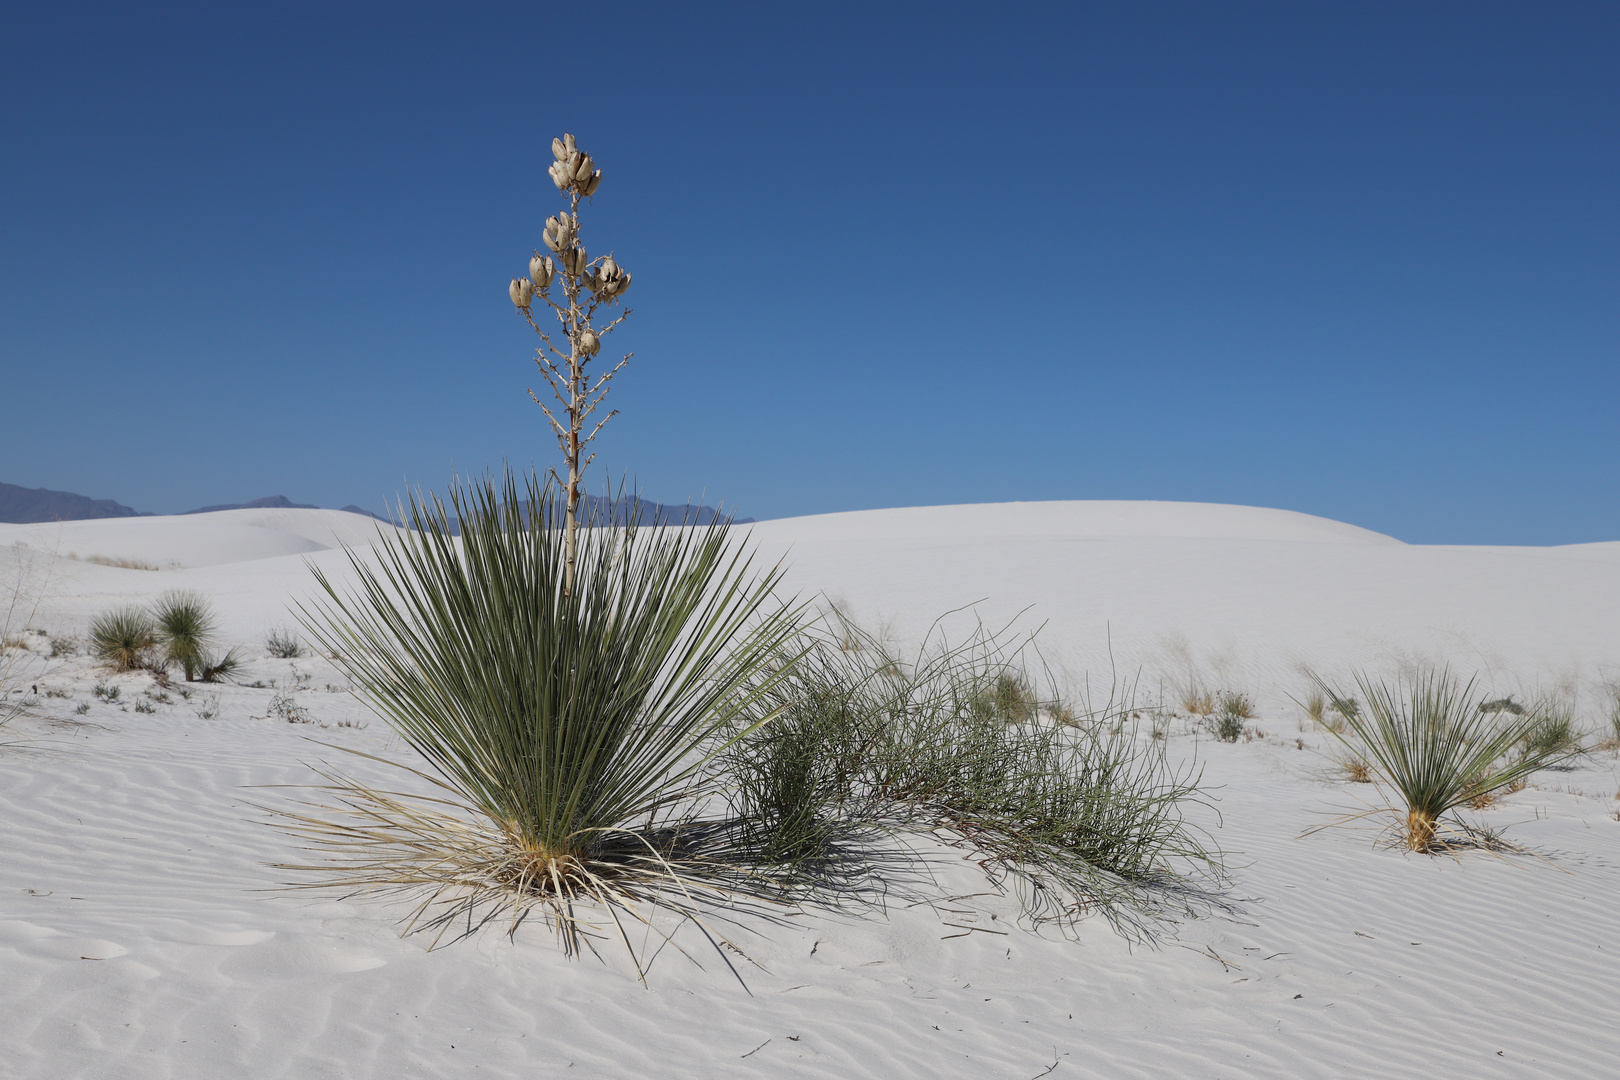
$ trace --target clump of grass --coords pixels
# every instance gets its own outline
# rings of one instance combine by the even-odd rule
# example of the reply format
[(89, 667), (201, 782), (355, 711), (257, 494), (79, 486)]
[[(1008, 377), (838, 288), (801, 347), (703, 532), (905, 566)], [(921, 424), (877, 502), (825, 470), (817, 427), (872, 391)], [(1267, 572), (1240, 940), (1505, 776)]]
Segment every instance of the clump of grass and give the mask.
[(1039, 707), (1037, 696), (1026, 675), (1021, 671), (1007, 670), (995, 675), (988, 686), (983, 687), (974, 701), (974, 707), (987, 718), (996, 718), (1009, 723), (1022, 723), (1033, 719)]
[(135, 701), (134, 708), (135, 712), (145, 714), (154, 714), (157, 710), (155, 704), (148, 699), (142, 698)]
[[(909, 662), (887, 654), (882, 644), (868, 636), (859, 650), (839, 646), (856, 630), (846, 623), (810, 637), (802, 659), (758, 707), (777, 719), (741, 733), (724, 759), (736, 813), (763, 861), (781, 862), (798, 881), (849, 858), (849, 845), (870, 834), (903, 835), (908, 828), (953, 836), (983, 864), (1027, 883), (1021, 893), (1029, 919), (1069, 927), (1084, 913), (1100, 910), (1122, 930), (1145, 933), (1196, 870), (1222, 875), (1219, 857), (1183, 813), (1201, 798), (1198, 773), (1168, 766), (1160, 742), (1138, 740), (1128, 704), (1115, 701), (1075, 726), (1054, 722), (1026, 706), (1032, 681), (1010, 661), (996, 636), (979, 633), (961, 645), (925, 644)], [(1011, 671), (1015, 673), (1021, 722), (986, 708)]]
[(79, 655), (80, 649), (80, 643), (77, 637), (71, 635), (51, 636), (49, 654), (50, 658), (73, 657)]
[(153, 615), (156, 627), (156, 642), (163, 649), (163, 661), (180, 665), (187, 682), (193, 682), (209, 664), (209, 654), (217, 629), (217, 622), (207, 601), (195, 592), (176, 590), (161, 595), (153, 604)]
[(1199, 716), (1208, 716), (1214, 712), (1216, 703), (1214, 694), (1195, 683), (1190, 683), (1181, 689), (1181, 705), (1187, 713)]
[[(1355, 680), (1366, 709), (1342, 709), (1347, 730), (1336, 734), (1355, 758), (1366, 762), (1374, 776), (1395, 800), (1402, 844), (1412, 851), (1431, 852), (1445, 847), (1439, 834), (1443, 816), (1483, 794), (1511, 784), (1567, 755), (1569, 751), (1542, 745), (1526, 748), (1526, 739), (1546, 718), (1539, 707), (1515, 714), (1509, 709), (1483, 710), (1472, 681), (1463, 686), (1447, 671), (1430, 671), (1395, 687), (1360, 674)], [(1350, 699), (1321, 682), (1320, 689), (1336, 704)]]
[(197, 716), (204, 720), (210, 720), (218, 716), (220, 712), (220, 696), (216, 693), (204, 698), (197, 710)]
[(93, 695), (107, 702), (117, 701), (120, 696), (120, 687), (99, 681), (93, 687)]
[(1352, 756), (1346, 756), (1339, 761), (1340, 766), (1345, 774), (1346, 779), (1354, 783), (1372, 783), (1372, 773), (1366, 761), (1360, 757)]
[(305, 652), (299, 637), (294, 631), (282, 628), (275, 628), (270, 631), (266, 639), (266, 651), (271, 658), (294, 659), (302, 657)]
[(1579, 752), (1582, 735), (1576, 722), (1572, 708), (1566, 702), (1547, 701), (1540, 703), (1534, 714), (1535, 718), (1519, 740), (1520, 753), (1526, 756), (1567, 757)]
[(1219, 710), (1213, 722), (1213, 728), (1217, 737), (1226, 743), (1235, 742), (1245, 734), (1244, 721), (1254, 715), (1252, 703), (1246, 695), (1231, 691), (1221, 693), (1219, 700)]
[(91, 706), (89, 702), (81, 702), (75, 707), (74, 711), (75, 715), (87, 715), (91, 710)]
[(720, 784), (710, 767), (738, 715), (746, 714), (784, 671), (765, 673), (797, 630), (797, 614), (773, 598), (779, 568), (756, 577), (723, 518), (703, 526), (602, 526), (580, 530), (571, 544), (557, 492), (530, 473), (522, 493), (510, 472), (504, 480), (452, 486), (449, 505), (411, 500), (409, 529), (350, 559), (357, 588), (345, 593), (317, 569), (325, 598), (303, 616), (305, 631), (423, 760), (413, 772), (432, 797), (400, 797), (324, 769), (328, 801), (312, 810), (282, 813), (284, 825), (326, 855), (320, 863), (287, 867), (349, 890), (423, 890), (427, 894), (410, 926), (468, 933), (499, 912), (543, 914), (572, 952), (593, 929), (589, 909), (606, 910), (633, 958), (638, 954), (620, 920), (637, 920), (657, 935), (644, 910), (655, 903), (701, 921), (710, 901), (723, 904), (769, 889), (769, 874), (751, 863), (733, 828), (704, 814)]
[(1302, 705), (1309, 719), (1315, 724), (1319, 726), (1323, 725), (1326, 706), (1325, 697), (1319, 689), (1312, 688), (1308, 693)]
[[(155, 572), (159, 571), (159, 567), (150, 563), (137, 559), (96, 555), (83, 557), (82, 561), (109, 567)], [(78, 559), (78, 556), (70, 554), (69, 558)]]
[(125, 672), (146, 666), (156, 642), (157, 629), (151, 617), (142, 607), (127, 606), (97, 615), (92, 621), (90, 629), (90, 644), (96, 656), (111, 665), (117, 672)]

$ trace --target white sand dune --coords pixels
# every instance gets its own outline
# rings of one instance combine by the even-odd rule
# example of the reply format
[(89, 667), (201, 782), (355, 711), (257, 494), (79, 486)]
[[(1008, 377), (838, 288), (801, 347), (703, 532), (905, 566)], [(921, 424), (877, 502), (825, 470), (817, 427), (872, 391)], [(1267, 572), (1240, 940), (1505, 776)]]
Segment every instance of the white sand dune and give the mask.
[[(1603, 681), (1620, 675), (1620, 543), (1540, 549), (1418, 546), (1308, 515), (1252, 508), (1156, 503), (1049, 503), (864, 512), (759, 523), (750, 533), (765, 562), (786, 555), (791, 589), (841, 600), (861, 620), (912, 641), (943, 611), (976, 601), (979, 618), (1042, 630), (1042, 654), (1076, 681), (1107, 679), (1109, 635), (1116, 666), (1154, 692), (1190, 678), (1257, 696), (1264, 738), (1226, 746), (1177, 728), (1172, 752), (1199, 755), (1219, 800), (1218, 841), (1232, 854), (1234, 914), (1187, 921), (1160, 949), (1133, 948), (1094, 919), (1074, 942), (1021, 931), (1011, 900), (984, 895), (937, 907), (892, 905), (883, 913), (805, 916), (746, 935), (745, 991), (690, 929), (679, 936), (704, 971), (665, 951), (643, 989), (618, 951), (570, 962), (538, 925), (434, 950), (396, 931), (405, 903), (284, 894), (268, 864), (298, 853), (250, 804), (277, 796), (254, 785), (308, 782), (307, 761), (325, 757), (380, 781), (387, 770), (307, 741), (306, 736), (408, 762), (408, 750), (366, 714), (322, 659), (264, 660), (256, 643), (312, 585), (306, 560), (341, 575), (343, 550), (377, 536), (366, 519), (322, 511), (259, 511), (0, 528), (1, 572), (51, 551), (144, 560), (158, 572), (55, 559), (35, 624), (57, 636), (80, 632), (98, 609), (184, 586), (212, 596), (228, 633), (254, 650), (247, 678), (291, 686), (320, 728), (267, 718), (272, 687), (233, 686), (126, 712), (150, 679), (108, 675), (83, 658), (36, 656), (27, 675), (44, 695), (2, 738), (24, 742), (0, 753), (0, 1072), (20, 1078), (412, 1077), (1036, 1077), (1180, 1077), (1595, 1077), (1613, 1075), (1620, 1051), (1612, 967), (1620, 951), (1620, 759), (1596, 752), (1477, 815), (1542, 857), (1431, 859), (1374, 847), (1367, 831), (1302, 832), (1369, 790), (1333, 781), (1327, 746), (1292, 702), (1305, 663), (1334, 676), (1442, 661), (1508, 692), (1563, 692), (1595, 723)], [(960, 895), (988, 891), (974, 865), (939, 852), (941, 884)], [(97, 680), (122, 688), (117, 703), (91, 696)], [(218, 716), (196, 715), (216, 693)]]

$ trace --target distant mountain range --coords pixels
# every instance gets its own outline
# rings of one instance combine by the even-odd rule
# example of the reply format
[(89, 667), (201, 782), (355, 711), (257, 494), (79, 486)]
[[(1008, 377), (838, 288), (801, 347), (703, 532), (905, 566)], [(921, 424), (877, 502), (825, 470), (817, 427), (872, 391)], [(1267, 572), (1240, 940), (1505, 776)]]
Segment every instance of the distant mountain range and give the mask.
[(0, 482), (0, 523), (29, 523), (143, 516), (140, 512), (109, 499), (92, 499), (82, 495), (45, 489), (30, 489)]
[[(32, 523), (143, 516), (153, 516), (108, 499), (94, 499), (81, 495), (44, 489), (30, 489), (0, 482), (0, 523)], [(617, 506), (614, 516), (615, 524), (623, 524), (632, 519), (648, 522), (659, 521), (700, 525), (713, 521), (717, 514), (715, 508), (687, 504), (678, 506), (662, 504), (639, 498), (627, 498)], [(319, 509), (311, 504), (297, 504), (280, 494), (242, 503), (205, 506), (185, 513), (194, 514), (243, 509)], [(581, 517), (588, 521), (604, 521), (612, 500), (584, 494)], [(340, 510), (388, 521), (387, 517), (351, 504)], [(752, 523), (754, 518), (740, 518), (738, 524)]]

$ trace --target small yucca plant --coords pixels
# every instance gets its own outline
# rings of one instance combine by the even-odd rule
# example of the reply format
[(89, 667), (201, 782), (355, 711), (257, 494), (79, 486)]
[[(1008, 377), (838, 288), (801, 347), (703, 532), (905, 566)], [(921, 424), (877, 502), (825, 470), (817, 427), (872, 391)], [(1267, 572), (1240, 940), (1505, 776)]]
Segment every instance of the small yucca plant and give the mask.
[(179, 664), (187, 682), (194, 681), (209, 665), (209, 650), (216, 632), (217, 624), (207, 600), (194, 592), (175, 590), (161, 595), (153, 605), (156, 643), (162, 648), (164, 662)]
[(91, 648), (97, 657), (110, 664), (119, 672), (134, 670), (146, 665), (156, 641), (156, 626), (148, 612), (139, 606), (127, 606), (100, 614), (92, 620), (90, 631)]
[(1540, 707), (1517, 712), (1487, 709), (1474, 691), (1474, 681), (1462, 685), (1446, 670), (1423, 673), (1407, 684), (1393, 686), (1361, 674), (1354, 679), (1364, 706), (1319, 680), (1317, 684), (1344, 721), (1343, 729), (1328, 729), (1346, 745), (1355, 760), (1365, 762), (1374, 780), (1397, 796), (1401, 842), (1410, 850), (1429, 853), (1445, 846), (1439, 836), (1444, 815), (1486, 793), (1514, 783), (1568, 755), (1570, 749), (1533, 742), (1532, 736), (1547, 720)]
[(772, 595), (780, 570), (753, 577), (723, 518), (705, 527), (596, 527), (568, 539), (561, 498), (532, 474), (522, 490), (509, 473), (504, 480), (450, 489), (450, 505), (411, 503), (409, 530), (350, 560), (358, 586), (346, 592), (316, 570), (326, 600), (303, 615), (307, 633), (423, 760), (417, 775), (434, 785), (435, 797), (414, 800), (325, 773), (334, 802), (310, 814), (284, 814), (289, 827), (332, 857), (327, 864), (286, 868), (320, 872), (320, 883), (363, 889), (426, 888), (423, 912), (442, 902), (424, 926), (477, 925), (473, 912), (544, 910), (571, 950), (586, 928), (579, 905), (637, 918), (641, 904), (657, 902), (694, 915), (694, 898), (735, 896), (763, 883), (727, 846), (727, 826), (701, 815), (716, 782), (707, 764), (726, 748), (733, 726), (774, 686), (782, 671), (768, 671), (797, 630), (797, 614)]

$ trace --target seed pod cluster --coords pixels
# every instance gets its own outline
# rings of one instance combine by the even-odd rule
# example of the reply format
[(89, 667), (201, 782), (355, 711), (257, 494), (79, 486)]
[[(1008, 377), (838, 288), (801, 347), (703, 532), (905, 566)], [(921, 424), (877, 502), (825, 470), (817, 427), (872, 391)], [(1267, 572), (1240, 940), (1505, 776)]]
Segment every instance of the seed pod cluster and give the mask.
[(526, 279), (512, 279), (509, 288), (509, 295), (514, 306), (521, 311), (525, 311), (531, 306), (534, 289), (530, 281)]
[(529, 276), (535, 290), (542, 292), (549, 288), (555, 272), (555, 265), (550, 256), (541, 257), (538, 253), (531, 258), (529, 266)]
[(578, 231), (578, 221), (565, 212), (547, 218), (543, 233), (543, 241), (552, 252), (560, 252), (573, 243)]
[(618, 265), (611, 255), (603, 259), (599, 268), (587, 272), (585, 283), (596, 298), (610, 303), (615, 300), (627, 290), (631, 282), (631, 274)]
[(562, 191), (572, 191), (582, 196), (592, 196), (601, 182), (601, 171), (595, 170), (592, 158), (578, 149), (573, 134), (566, 134), (560, 139), (554, 139), (552, 146), (555, 161), (548, 170), (556, 187)]
[(575, 245), (560, 252), (560, 264), (564, 273), (574, 277), (578, 277), (585, 274), (589, 264), (589, 260), (586, 251), (581, 246)]

